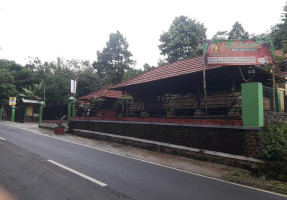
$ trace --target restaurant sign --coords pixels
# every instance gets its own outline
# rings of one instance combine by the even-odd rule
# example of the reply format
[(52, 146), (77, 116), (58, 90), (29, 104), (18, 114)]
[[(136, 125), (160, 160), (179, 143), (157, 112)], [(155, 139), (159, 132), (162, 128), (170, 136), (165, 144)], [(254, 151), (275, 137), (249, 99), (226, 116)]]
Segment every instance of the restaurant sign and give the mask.
[(261, 39), (257, 40), (205, 40), (204, 45), (204, 50), (205, 64), (208, 66), (236, 65), (264, 65), (273, 64), (273, 59), (272, 54), (273, 48), (273, 44), (271, 39)]
[(11, 106), (15, 106), (16, 104), (16, 97), (9, 97), (9, 105)]

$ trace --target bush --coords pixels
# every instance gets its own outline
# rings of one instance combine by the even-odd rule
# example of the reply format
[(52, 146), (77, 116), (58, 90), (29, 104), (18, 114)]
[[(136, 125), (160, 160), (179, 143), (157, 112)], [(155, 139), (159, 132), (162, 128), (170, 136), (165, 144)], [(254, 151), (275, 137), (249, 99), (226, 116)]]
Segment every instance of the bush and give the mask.
[(267, 162), (261, 167), (260, 171), (274, 178), (277, 178), (283, 180), (287, 180), (287, 124), (284, 120), (280, 120), (273, 118), (266, 117), (265, 124), (261, 130), (259, 136), (260, 140), (259, 153), (260, 158)]
[(97, 112), (103, 109), (103, 105), (105, 100), (106, 99), (102, 98), (94, 96), (92, 101), (91, 102), (91, 111), (96, 112)]

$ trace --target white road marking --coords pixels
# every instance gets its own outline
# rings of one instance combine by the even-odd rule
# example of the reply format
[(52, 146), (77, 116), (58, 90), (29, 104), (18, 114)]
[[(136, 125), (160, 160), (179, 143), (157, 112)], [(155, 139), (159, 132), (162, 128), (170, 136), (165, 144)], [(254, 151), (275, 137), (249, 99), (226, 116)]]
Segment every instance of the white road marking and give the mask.
[(47, 161), (56, 165), (71, 172), (84, 178), (99, 185), (103, 187), (107, 186), (108, 185), (104, 183), (88, 176), (77, 171), (63, 165), (52, 160), (47, 160)]
[[(229, 184), (258, 191), (275, 195), (285, 197), (287, 197), (287, 195), (282, 194), (269, 191), (261, 189), (235, 183), (234, 183), (211, 177), (200, 174), (179, 169), (160, 164), (145, 160), (129, 156), (113, 152), (111, 152), (107, 150), (86, 145), (75, 142), (70, 141), (58, 138), (54, 137), (56, 136), (51, 136), (40, 133), (23, 128), (17, 128), (24, 130), (29, 132), (27, 133), (33, 133), (39, 135), (40, 135), (58, 140), (85, 147), (90, 148), (96, 150), (102, 151), (108, 153), (131, 159), (136, 160), (147, 163), (170, 169), (193, 175), (202, 177)], [(6, 126), (15, 127), (10, 125), (5, 124)]]
[(5, 140), (7, 139), (5, 139), (1, 137), (0, 136), (0, 140), (6, 141)]

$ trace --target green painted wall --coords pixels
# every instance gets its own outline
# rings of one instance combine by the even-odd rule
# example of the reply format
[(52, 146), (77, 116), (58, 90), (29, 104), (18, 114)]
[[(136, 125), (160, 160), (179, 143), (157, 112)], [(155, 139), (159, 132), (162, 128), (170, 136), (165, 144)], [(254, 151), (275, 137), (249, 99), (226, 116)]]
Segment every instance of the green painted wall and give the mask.
[(264, 124), (263, 100), (263, 94), (262, 83), (254, 82), (250, 83), (245, 83), (241, 85), (242, 93), (242, 115), (243, 125), (245, 126), (249, 126), (262, 127)]

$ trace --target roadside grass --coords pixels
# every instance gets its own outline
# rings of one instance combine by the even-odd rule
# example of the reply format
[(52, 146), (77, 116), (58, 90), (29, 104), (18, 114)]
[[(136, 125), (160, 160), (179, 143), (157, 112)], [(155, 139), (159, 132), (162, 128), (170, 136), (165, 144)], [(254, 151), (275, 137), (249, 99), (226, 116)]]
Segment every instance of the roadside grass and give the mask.
[(287, 194), (287, 182), (284, 182), (276, 180), (266, 179), (266, 177), (264, 176), (259, 177), (251, 174), (249, 173), (242, 173), (235, 171), (234, 171), (225, 176), (224, 174), (223, 178), (224, 180), (232, 182), (237, 183), (244, 185), (250, 186), (262, 189), (267, 190), (274, 192), (285, 194)]

